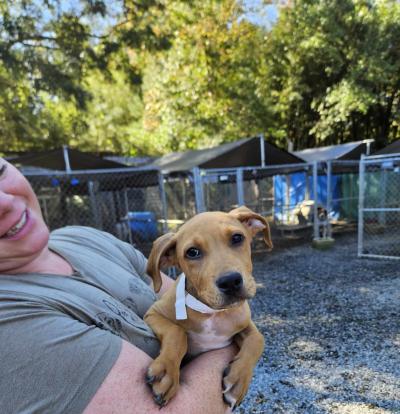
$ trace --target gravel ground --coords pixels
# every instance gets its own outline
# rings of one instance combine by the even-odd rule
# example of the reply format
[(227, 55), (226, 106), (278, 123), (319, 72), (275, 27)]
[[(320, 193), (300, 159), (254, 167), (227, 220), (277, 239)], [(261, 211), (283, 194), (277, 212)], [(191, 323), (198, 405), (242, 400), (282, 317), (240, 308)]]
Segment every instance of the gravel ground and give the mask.
[(254, 277), (263, 284), (252, 301), (253, 318), (267, 340), (264, 354), (258, 365), (247, 397), (235, 413), (330, 414), (377, 414), (400, 413), (400, 261), (358, 259), (356, 252), (356, 237), (347, 235), (336, 238), (335, 246), (329, 251), (314, 250), (309, 244), (277, 250), (254, 257)]

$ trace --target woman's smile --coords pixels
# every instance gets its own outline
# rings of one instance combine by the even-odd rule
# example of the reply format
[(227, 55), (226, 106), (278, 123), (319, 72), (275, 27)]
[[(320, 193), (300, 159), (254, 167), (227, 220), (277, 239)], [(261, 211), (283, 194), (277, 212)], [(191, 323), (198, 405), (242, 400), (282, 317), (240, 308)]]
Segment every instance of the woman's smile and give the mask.
[(19, 239), (25, 236), (29, 230), (32, 224), (30, 214), (29, 214), (27, 209), (25, 209), (19, 219), (17, 223), (15, 224), (7, 231), (1, 236), (0, 235), (0, 239), (15, 240)]

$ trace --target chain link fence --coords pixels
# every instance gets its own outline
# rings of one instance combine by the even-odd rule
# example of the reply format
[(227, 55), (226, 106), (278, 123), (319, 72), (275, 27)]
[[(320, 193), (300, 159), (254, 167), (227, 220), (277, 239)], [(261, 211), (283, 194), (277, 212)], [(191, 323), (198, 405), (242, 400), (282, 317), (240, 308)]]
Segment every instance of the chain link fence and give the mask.
[(360, 162), (360, 188), (359, 211), (358, 256), (363, 257), (390, 258), (400, 259), (400, 154), (389, 156), (377, 156), (365, 157)]
[(70, 173), (56, 172), (23, 172), (31, 184), (38, 197), (45, 220), (51, 230), (69, 225), (80, 225), (94, 227), (108, 232), (123, 240), (133, 244), (143, 251), (148, 251), (153, 240), (165, 230), (166, 212), (163, 181), (160, 173), (155, 170), (140, 170), (127, 168), (118, 170), (86, 171), (74, 171)]
[[(341, 162), (292, 164), (263, 167), (248, 167), (220, 170), (203, 170), (197, 169), (177, 175), (161, 175), (160, 171), (129, 168), (115, 170), (59, 172), (42, 172), (23, 171), (39, 198), (44, 217), (51, 230), (68, 225), (82, 225), (95, 227), (111, 233), (123, 240), (130, 242), (146, 252), (155, 238), (166, 231), (174, 231), (183, 223), (198, 212), (215, 210), (228, 211), (243, 204), (267, 218), (271, 225), (275, 240), (300, 237), (315, 238), (331, 236), (332, 226), (344, 227), (357, 222), (358, 216), (357, 200), (359, 184), (358, 161)], [(400, 214), (397, 210), (386, 210), (400, 207), (394, 196), (399, 189), (397, 159), (393, 160), (393, 167), (389, 168), (389, 161), (371, 161), (365, 174), (369, 193), (365, 197), (367, 203), (376, 203), (365, 207), (384, 209), (379, 211), (364, 210), (364, 216), (367, 224), (364, 230), (372, 234), (385, 228), (386, 238), (390, 229), (394, 230)], [(364, 249), (371, 243), (366, 239)], [(377, 195), (378, 190), (385, 193)]]
[(333, 161), (325, 163), (293, 164), (262, 167), (248, 167), (219, 170), (214, 169), (202, 170), (197, 168), (178, 175), (162, 175), (159, 171), (133, 168), (66, 172), (34, 171), (23, 171), (38, 196), (45, 220), (51, 230), (68, 225), (81, 225), (94, 227), (108, 232), (135, 245), (147, 253), (153, 240), (165, 231), (174, 231), (185, 221), (199, 212), (216, 210), (225, 211), (244, 205), (267, 218), (274, 234), (274, 239), (304, 237), (315, 238), (330, 237), (336, 229), (345, 227), (354, 229), (358, 220), (359, 230), (359, 256), (400, 257), (398, 238), (400, 218), (400, 155), (388, 157), (363, 157), (358, 171), (359, 161)]
[(182, 173), (178, 175), (165, 175), (164, 178), (165, 200), (167, 221), (166, 222), (166, 229), (170, 231), (175, 231), (179, 225), (180, 225), (185, 221), (196, 214), (196, 199), (194, 181), (192, 172)]
[(225, 170), (202, 170), (200, 175), (204, 201), (204, 210), (217, 210), (228, 211), (241, 205), (245, 205), (251, 209), (267, 217), (272, 217), (278, 222), (284, 224), (299, 224), (299, 220), (294, 211), (304, 200), (309, 199), (312, 191), (310, 187), (312, 178), (312, 168), (308, 165), (302, 164), (283, 168), (271, 167), (244, 168)]
[(358, 219), (359, 160), (280, 165), (261, 167), (247, 167), (224, 169), (196, 169), (178, 176), (167, 175), (164, 177), (168, 209), (168, 228), (173, 230), (197, 212), (208, 211), (228, 211), (241, 205), (245, 205), (268, 219), (272, 228), (275, 240), (286, 238), (297, 238), (304, 237), (317, 239), (332, 236), (332, 233), (351, 230), (355, 232)]
[[(220, 170), (216, 169), (200, 170), (194, 170), (193, 175), (197, 211), (210, 211), (215, 210), (228, 211), (241, 205), (245, 205), (254, 211), (266, 217), (270, 224), (273, 235), (275, 241), (288, 237), (296, 238), (305, 236), (312, 239), (315, 219), (314, 208), (313, 165), (302, 163), (298, 164), (279, 165), (264, 167), (248, 167)], [(319, 223), (316, 227), (318, 233)]]
[[(356, 231), (358, 219), (359, 176), (359, 160), (333, 160), (322, 164), (322, 169), (326, 174), (326, 182), (321, 182), (318, 184), (326, 190), (325, 202), (329, 224), (329, 236), (334, 232), (346, 230)], [(320, 181), (324, 178), (320, 176)]]

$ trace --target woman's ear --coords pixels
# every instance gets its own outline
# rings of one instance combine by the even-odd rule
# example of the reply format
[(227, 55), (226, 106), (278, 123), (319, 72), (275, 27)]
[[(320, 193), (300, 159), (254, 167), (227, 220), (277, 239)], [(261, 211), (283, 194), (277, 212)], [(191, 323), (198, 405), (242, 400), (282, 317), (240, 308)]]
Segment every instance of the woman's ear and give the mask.
[(153, 279), (153, 283), (155, 292), (159, 292), (162, 284), (160, 269), (173, 266), (177, 263), (176, 256), (176, 237), (175, 233), (167, 233), (154, 241), (149, 257), (147, 265), (147, 272), (152, 279)]
[(264, 241), (270, 250), (273, 246), (269, 225), (266, 219), (262, 216), (254, 212), (245, 206), (242, 206), (230, 211), (228, 214), (236, 218), (250, 229), (252, 236), (253, 236), (262, 230)]

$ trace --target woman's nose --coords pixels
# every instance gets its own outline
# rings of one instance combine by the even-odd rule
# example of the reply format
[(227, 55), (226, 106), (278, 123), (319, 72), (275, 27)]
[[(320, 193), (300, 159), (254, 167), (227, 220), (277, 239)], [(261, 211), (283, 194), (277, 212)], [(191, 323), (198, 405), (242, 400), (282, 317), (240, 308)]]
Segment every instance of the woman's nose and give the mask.
[(1, 216), (11, 211), (13, 207), (13, 204), (14, 196), (13, 196), (2, 191), (0, 191), (0, 216)]

